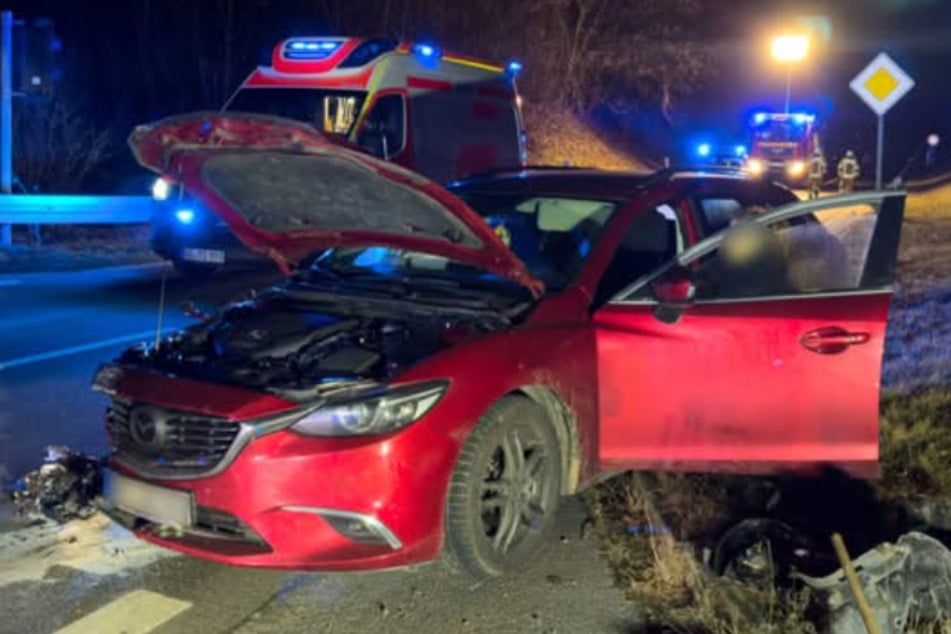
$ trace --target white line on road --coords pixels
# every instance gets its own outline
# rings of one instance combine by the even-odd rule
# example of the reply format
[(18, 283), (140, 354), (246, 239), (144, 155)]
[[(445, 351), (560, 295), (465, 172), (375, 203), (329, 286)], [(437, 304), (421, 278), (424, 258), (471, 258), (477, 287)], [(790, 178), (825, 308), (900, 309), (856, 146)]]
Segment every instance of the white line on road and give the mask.
[(133, 590), (99, 609), (81, 618), (58, 630), (54, 634), (86, 634), (90, 633), (103, 634), (147, 634), (191, 607), (192, 603), (169, 597), (146, 590)]
[[(131, 335), (127, 335), (99, 341), (60, 349), (4, 361), (0, 361), (0, 371), (11, 369), (57, 358), (86, 352), (120, 344), (152, 339), (156, 336), (155, 329)], [(174, 328), (163, 329), (162, 334), (175, 330)]]

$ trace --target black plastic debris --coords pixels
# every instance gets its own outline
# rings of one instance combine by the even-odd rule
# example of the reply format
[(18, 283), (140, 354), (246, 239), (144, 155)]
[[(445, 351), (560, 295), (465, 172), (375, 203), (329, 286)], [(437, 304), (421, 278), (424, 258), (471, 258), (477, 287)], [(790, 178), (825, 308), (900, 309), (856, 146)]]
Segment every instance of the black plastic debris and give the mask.
[(39, 514), (61, 523), (74, 519), (85, 519), (96, 513), (95, 498), (101, 493), (103, 460), (90, 457), (63, 447), (48, 447), (44, 463), (40, 468), (25, 475), (14, 483), (13, 500), (20, 514)]

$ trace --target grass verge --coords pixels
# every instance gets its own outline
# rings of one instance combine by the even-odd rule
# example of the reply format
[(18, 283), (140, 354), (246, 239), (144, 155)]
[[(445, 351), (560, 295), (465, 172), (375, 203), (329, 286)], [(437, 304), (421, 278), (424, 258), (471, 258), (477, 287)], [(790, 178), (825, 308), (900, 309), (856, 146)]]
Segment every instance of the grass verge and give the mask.
[[(632, 631), (644, 634), (761, 634), (772, 633), (809, 634), (822, 631), (820, 602), (806, 589), (743, 585), (713, 574), (703, 562), (712, 537), (739, 520), (738, 509), (749, 507), (752, 500), (768, 495), (767, 479), (685, 474), (624, 474), (588, 492), (587, 497), (595, 528), (600, 534), (603, 553), (615, 573), (616, 580), (627, 596), (643, 609), (643, 628)], [(919, 505), (924, 501), (951, 501), (951, 397), (951, 389), (933, 389), (909, 395), (885, 395), (881, 409), (881, 479), (873, 483), (871, 493), (884, 504), (898, 502)], [(918, 624), (914, 632), (951, 632), (948, 622)], [(862, 552), (851, 552), (853, 559)]]

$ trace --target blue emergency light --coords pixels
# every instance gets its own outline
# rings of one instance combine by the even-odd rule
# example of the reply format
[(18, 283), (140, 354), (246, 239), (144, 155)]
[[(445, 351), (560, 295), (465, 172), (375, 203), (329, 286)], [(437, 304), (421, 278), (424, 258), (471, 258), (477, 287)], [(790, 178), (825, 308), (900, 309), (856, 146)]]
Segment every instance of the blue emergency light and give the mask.
[(340, 40), (304, 39), (297, 39), (286, 42), (284, 49), (284, 58), (294, 60), (320, 60), (325, 59), (341, 47), (344, 42)]
[(709, 155), (711, 151), (711, 146), (707, 143), (703, 143), (698, 146), (697, 151), (700, 156), (705, 157)]
[(422, 58), (433, 59), (438, 59), (442, 54), (440, 50), (434, 46), (429, 44), (415, 44), (413, 47), (413, 52)]
[(195, 213), (192, 209), (183, 208), (175, 211), (175, 217), (178, 222), (185, 225), (189, 225), (192, 224), (195, 218)]
[(520, 62), (512, 60), (514, 61), (509, 62), (507, 66), (507, 71), (512, 77), (516, 76), (522, 71), (523, 66)]
[(767, 120), (768, 116), (766, 113), (756, 113), (753, 118), (754, 123), (757, 125), (764, 123)]
[(742, 157), (746, 155), (747, 154), (747, 150), (746, 146), (742, 145), (737, 145), (735, 148), (735, 152), (738, 157)]

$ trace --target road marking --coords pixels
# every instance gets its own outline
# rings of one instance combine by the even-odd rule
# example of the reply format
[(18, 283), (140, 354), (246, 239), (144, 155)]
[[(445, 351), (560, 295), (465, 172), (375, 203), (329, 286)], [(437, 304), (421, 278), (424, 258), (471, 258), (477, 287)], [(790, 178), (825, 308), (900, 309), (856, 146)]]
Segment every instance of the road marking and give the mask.
[[(4, 361), (0, 361), (0, 371), (11, 369), (40, 362), (108, 347), (115, 345), (146, 340), (154, 340), (156, 333), (155, 329), (143, 332), (65, 348)], [(163, 329), (162, 335), (177, 329), (174, 328)]]
[(176, 599), (146, 590), (133, 590), (99, 609), (85, 616), (56, 631), (55, 634), (146, 634), (154, 630), (191, 607), (192, 603)]

